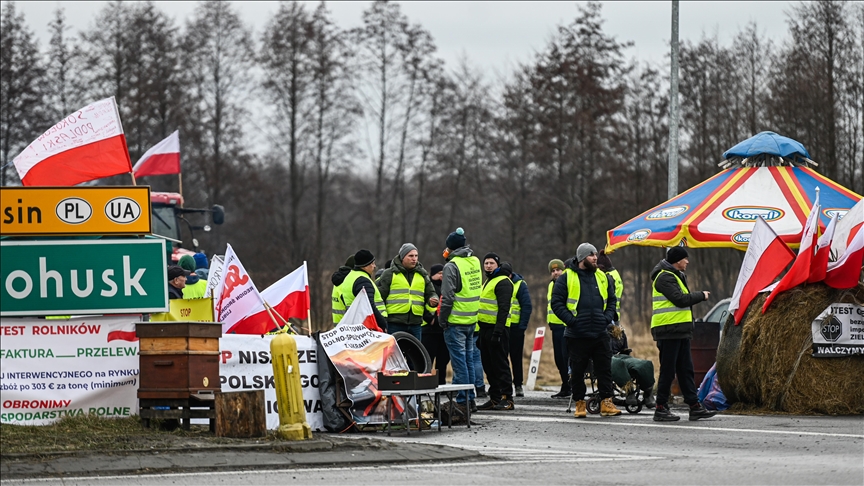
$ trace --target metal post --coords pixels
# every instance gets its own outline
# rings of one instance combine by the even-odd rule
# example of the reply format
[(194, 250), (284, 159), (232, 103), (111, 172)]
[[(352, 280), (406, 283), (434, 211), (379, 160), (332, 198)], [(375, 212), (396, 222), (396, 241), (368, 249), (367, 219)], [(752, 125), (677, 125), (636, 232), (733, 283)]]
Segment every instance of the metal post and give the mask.
[(668, 189), (667, 196), (670, 200), (678, 194), (678, 158), (679, 132), (678, 87), (679, 65), (678, 57), (679, 49), (679, 0), (672, 0), (671, 42), (671, 67), (670, 86), (669, 141), (668, 168)]

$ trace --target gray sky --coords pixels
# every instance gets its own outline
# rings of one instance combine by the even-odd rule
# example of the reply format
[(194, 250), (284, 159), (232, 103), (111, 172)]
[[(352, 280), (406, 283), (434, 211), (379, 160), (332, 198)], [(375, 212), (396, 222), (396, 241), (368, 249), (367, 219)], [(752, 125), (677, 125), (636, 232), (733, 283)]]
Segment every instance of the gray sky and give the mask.
[[(577, 15), (577, 2), (400, 2), (403, 11), (413, 23), (419, 23), (433, 34), (441, 56), (452, 69), (461, 56), (465, 56), (475, 65), (485, 69), (487, 76), (508, 73), (515, 64), (530, 60), (532, 53), (541, 49), (559, 24), (568, 23)], [(776, 41), (786, 38), (786, 13), (793, 2), (684, 2), (680, 4), (680, 39), (698, 40), (704, 35), (718, 35), (722, 44), (729, 44), (738, 30), (751, 20), (757, 22), (761, 31)], [(663, 63), (669, 50), (671, 1), (603, 2), (604, 30), (621, 41), (632, 41), (636, 44), (627, 53), (628, 57), (657, 64)], [(98, 1), (84, 2), (75, 1), (57, 2), (18, 1), (16, 5), (44, 48), (49, 39), (47, 26), (58, 4), (65, 8), (68, 21), (75, 31), (89, 27), (98, 12), (107, 2)], [(362, 12), (370, 2), (327, 2), (337, 24), (344, 29), (360, 25)], [(241, 14), (258, 35), (277, 7), (277, 2), (242, 2)], [(195, 7), (196, 2), (156, 1), (157, 6), (182, 24)], [(318, 2), (306, 2), (313, 9)]]

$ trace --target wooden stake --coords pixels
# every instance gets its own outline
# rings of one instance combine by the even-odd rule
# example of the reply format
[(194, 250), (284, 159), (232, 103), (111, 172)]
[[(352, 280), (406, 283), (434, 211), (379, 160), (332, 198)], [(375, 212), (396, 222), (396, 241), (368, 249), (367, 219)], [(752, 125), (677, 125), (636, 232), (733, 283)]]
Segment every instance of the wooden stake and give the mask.
[(130, 172), (130, 174), (132, 178), (132, 182), (133, 186), (137, 186), (136, 178), (135, 177), (134, 172)]
[(183, 194), (182, 177), (182, 173), (178, 172), (179, 194), (180, 192), (181, 198), (181, 208), (182, 208), (184, 204), (183, 199)]
[(277, 321), (274, 316), (274, 312), (273, 314), (272, 309), (266, 302), (264, 302), (265, 308), (267, 311), (269, 316), (277, 328), (281, 328), (280, 324)]

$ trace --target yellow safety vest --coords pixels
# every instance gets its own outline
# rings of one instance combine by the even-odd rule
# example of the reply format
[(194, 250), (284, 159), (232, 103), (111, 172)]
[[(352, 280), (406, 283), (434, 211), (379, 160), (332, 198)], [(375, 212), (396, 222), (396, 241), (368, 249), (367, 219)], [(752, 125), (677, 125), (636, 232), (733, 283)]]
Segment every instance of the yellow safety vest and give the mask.
[(399, 314), (406, 314), (410, 312), (414, 315), (422, 317), (424, 308), (425, 280), (420, 272), (416, 272), (410, 285), (403, 274), (394, 272), (391, 280), (389, 293), (386, 302), (386, 307), (388, 314), (394, 315)]
[(340, 292), (346, 309), (352, 304), (355, 297), (353, 293), (353, 285), (358, 278), (365, 278), (370, 280), (374, 289), (374, 298), (375, 306), (379, 311), (383, 317), (387, 317), (387, 310), (378, 288), (366, 272), (358, 270), (352, 270), (346, 277), (342, 284), (338, 287)]
[(656, 285), (657, 278), (664, 272), (671, 274), (676, 279), (683, 293), (688, 293), (689, 291), (680, 278), (673, 272), (666, 270), (661, 270), (657, 275), (652, 284), (652, 309), (651, 328), (667, 325), (692, 322), (693, 320), (691, 307), (683, 308), (677, 307), (660, 292), (657, 290)]
[[(581, 294), (581, 283), (578, 274), (573, 270), (569, 268), (563, 273), (567, 275), (568, 296), (567, 301), (567, 307), (575, 317), (577, 314), (578, 301)], [(608, 277), (603, 271), (595, 271), (594, 273), (603, 302), (603, 310), (606, 310), (608, 295)]]
[(547, 294), (547, 323), (551, 325), (563, 325), (564, 322), (556, 316), (552, 310), (551, 305), (551, 301), (552, 293), (555, 281), (554, 280), (549, 283)]
[(615, 283), (615, 294), (617, 301), (616, 306), (616, 310), (620, 312), (621, 306), (621, 298), (623, 294), (624, 286), (620, 274), (617, 270), (618, 269), (614, 269), (606, 273), (613, 278)]
[(197, 299), (204, 298), (207, 288), (207, 281), (202, 279), (194, 284), (190, 285), (187, 284), (182, 290), (182, 294), (184, 299)]
[(521, 306), (516, 298), (519, 287), (523, 284), (524, 280), (521, 280), (515, 283), (514, 282), (514, 287), (511, 301), (510, 316), (508, 326), (513, 325), (518, 326), (521, 312)]
[(347, 309), (341, 297), (340, 286), (334, 286), (331, 295), (332, 320), (334, 324), (338, 324), (341, 320), (345, 313)]
[(480, 260), (475, 256), (466, 257), (455, 256), (451, 260), (457, 267), (460, 273), (461, 283), (461, 290), (455, 294), (452, 310), (448, 319), (448, 324), (463, 325), (475, 325), (478, 321), (478, 314), (480, 303), (480, 296), (482, 289), (482, 274)]
[[(498, 305), (495, 293), (495, 289), (500, 282), (509, 278), (506, 276), (499, 276), (487, 281), (483, 288), (480, 298), (480, 306), (478, 314), (478, 322), (482, 323), (495, 324), (498, 316)], [(506, 321), (506, 327), (510, 327), (511, 324), (509, 318)]]

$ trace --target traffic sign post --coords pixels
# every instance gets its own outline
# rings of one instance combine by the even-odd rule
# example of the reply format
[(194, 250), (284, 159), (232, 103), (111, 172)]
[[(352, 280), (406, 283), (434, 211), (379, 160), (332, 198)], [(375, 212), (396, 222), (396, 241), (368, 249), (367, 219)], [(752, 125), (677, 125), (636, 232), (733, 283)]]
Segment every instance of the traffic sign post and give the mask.
[(38, 241), (0, 241), (0, 316), (23, 316), (168, 312), (167, 273), (164, 239), (144, 239)]
[(142, 235), (151, 233), (150, 190), (149, 186), (98, 186), (94, 187), (3, 187), (0, 193), (0, 236), (75, 235)]

